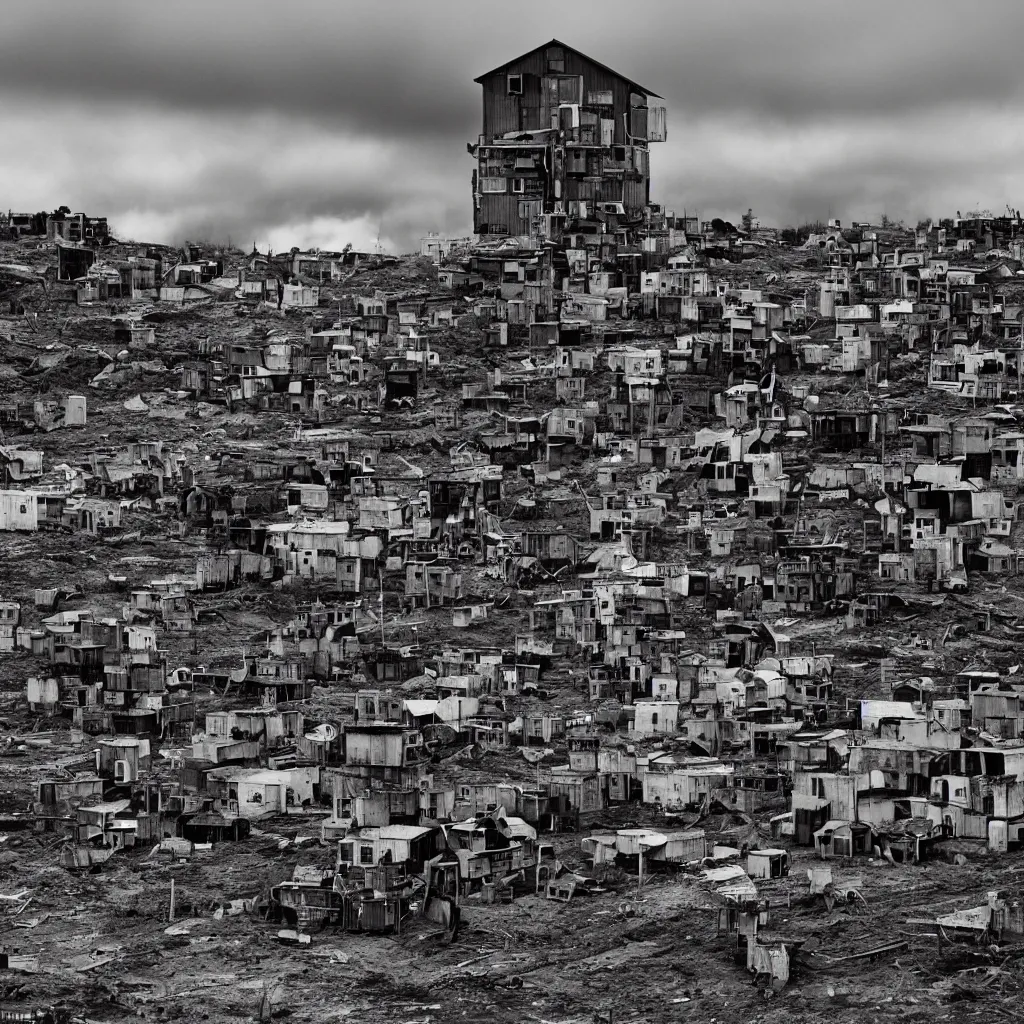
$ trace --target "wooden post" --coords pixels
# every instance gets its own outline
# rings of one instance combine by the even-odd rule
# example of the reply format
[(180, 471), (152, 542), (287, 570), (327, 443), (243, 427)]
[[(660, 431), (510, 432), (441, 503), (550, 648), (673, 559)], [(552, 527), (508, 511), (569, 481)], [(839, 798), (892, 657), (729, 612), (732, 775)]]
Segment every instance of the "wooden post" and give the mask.
[(175, 920), (175, 904), (176, 900), (175, 887), (175, 881), (172, 877), (170, 884), (170, 898), (169, 921), (172, 922)]

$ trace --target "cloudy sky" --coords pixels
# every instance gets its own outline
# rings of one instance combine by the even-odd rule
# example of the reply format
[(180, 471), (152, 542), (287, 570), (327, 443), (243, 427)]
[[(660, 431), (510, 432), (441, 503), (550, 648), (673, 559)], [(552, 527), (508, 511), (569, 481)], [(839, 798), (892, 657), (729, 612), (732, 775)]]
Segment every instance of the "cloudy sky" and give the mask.
[(472, 78), (556, 36), (662, 95), (668, 107), (669, 142), (652, 146), (652, 197), (674, 210), (736, 218), (750, 205), (763, 223), (788, 224), (834, 215), (844, 219), (938, 217), (966, 209), (1024, 207), (1024, 5), (1017, 0), (857, 0), (744, 0), (551, 3), (528, 0), (366, 0), (141, 3), (136, 0), (36, 0), (4, 4), (0, 28), (0, 206), (26, 211), (68, 206), (107, 216), (120, 236), (156, 242), (203, 238), (264, 247), (371, 245), (407, 252), (427, 230), (466, 234), (471, 226), (469, 141), (479, 132), (480, 90)]

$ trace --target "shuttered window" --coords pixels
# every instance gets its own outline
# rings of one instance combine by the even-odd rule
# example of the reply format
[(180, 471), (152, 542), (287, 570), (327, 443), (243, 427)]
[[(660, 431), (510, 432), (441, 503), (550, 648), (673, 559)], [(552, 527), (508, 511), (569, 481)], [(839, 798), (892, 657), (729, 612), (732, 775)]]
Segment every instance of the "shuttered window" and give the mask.
[(565, 103), (578, 104), (582, 103), (583, 86), (583, 81), (581, 76), (563, 76), (558, 78), (558, 103)]
[(648, 108), (645, 106), (632, 106), (630, 112), (630, 128), (629, 133), (632, 138), (636, 140), (646, 140), (648, 137)]
[(667, 140), (667, 123), (666, 108), (662, 106), (649, 106), (647, 120), (647, 137), (649, 142), (663, 142)]

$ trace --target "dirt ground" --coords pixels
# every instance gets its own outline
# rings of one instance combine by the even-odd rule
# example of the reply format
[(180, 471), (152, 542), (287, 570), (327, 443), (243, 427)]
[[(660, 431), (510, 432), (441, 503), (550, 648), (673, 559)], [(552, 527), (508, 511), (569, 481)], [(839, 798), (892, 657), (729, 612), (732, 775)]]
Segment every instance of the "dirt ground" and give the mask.
[[(790, 1022), (1013, 1020), (1023, 976), (1017, 947), (940, 942), (906, 922), (983, 904), (989, 890), (1018, 891), (1024, 854), (988, 855), (982, 843), (945, 843), (938, 859), (913, 867), (866, 859), (832, 867), (837, 880), (858, 879), (863, 899), (831, 908), (807, 893), (811, 851), (795, 847), (789, 877), (757, 885), (771, 904), (769, 934), (798, 941), (789, 985), (776, 995), (757, 986), (735, 955), (734, 938), (717, 935), (717, 899), (695, 873), (638, 876), (603, 869), (598, 892), (563, 903), (542, 898), (526, 879), (510, 904), (466, 900), (457, 940), (446, 944), (438, 929), (414, 915), (394, 938), (319, 931), (308, 945), (284, 945), (274, 923), (217, 908), (259, 897), (302, 865), (330, 865), (335, 851), (319, 844), (318, 814), (260, 821), (257, 834), (177, 866), (149, 848), (114, 857), (99, 874), (71, 875), (56, 864), (62, 834), (16, 828), (0, 833), (0, 934), (4, 953), (38, 956), (34, 972), (0, 968), (0, 1015), (46, 1008), (100, 1023), (131, 1019), (226, 1022), (265, 1019), (401, 1024), (464, 1022), (780, 1024)], [(29, 314), (0, 319), (0, 377), (7, 402), (87, 394), (88, 427), (50, 433), (5, 431), (4, 444), (44, 451), (46, 464), (87, 462), (91, 453), (149, 439), (176, 442), (198, 457), (240, 444), (313, 455), (319, 446), (295, 440), (293, 417), (231, 413), (178, 394), (180, 356), (196, 357), (201, 340), (256, 337), (272, 329), (302, 335), (304, 320), (212, 301), (187, 310), (159, 312), (156, 349), (95, 382), (106, 362), (95, 347), (111, 333), (109, 309), (76, 309), (58, 289), (0, 278), (0, 309), (15, 298)], [(816, 647), (836, 653), (837, 716), (858, 696), (883, 696), (879, 661), (888, 657), (902, 676), (955, 673), (973, 662), (1005, 671), (1019, 662), (1021, 597), (1000, 581), (977, 576), (969, 594), (892, 616), (867, 631), (852, 631), (837, 618), (806, 618), (785, 625), (797, 652)], [(45, 613), (32, 605), (32, 590), (47, 587), (78, 590), (61, 608), (92, 608), (99, 616), (122, 616), (128, 590), (155, 578), (192, 574), (204, 541), (179, 535), (176, 515), (142, 506), (125, 514), (125, 539), (112, 543), (76, 534), (3, 535), (0, 541), (0, 598), (22, 602), (22, 625), (37, 626)], [(160, 634), (169, 667), (233, 668), (260, 633), (284, 624), (319, 588), (303, 584), (284, 588), (248, 586), (196, 598), (202, 620), (193, 635)], [(501, 647), (527, 628), (530, 604), (581, 582), (570, 573), (514, 592), (477, 566), (465, 566), (465, 592), (497, 603), (495, 615), (470, 629), (454, 629), (450, 608), (402, 613), (398, 575), (385, 578), (385, 639), (437, 649), (446, 643)], [(28, 713), (24, 680), (48, 669), (40, 659), (21, 653), (0, 656), (0, 792), (12, 812), (25, 807), (45, 766), (89, 749), (72, 743), (67, 720)], [(404, 440), (400, 452), (425, 470), (448, 465), (447, 446), (494, 428), (498, 418), (471, 410), (460, 432), (434, 431), (428, 399), (483, 376), (500, 358), (482, 352), (479, 332), (462, 323), (439, 342), (442, 364), (416, 412), (354, 414), (351, 432), (392, 431)], [(436, 778), (530, 781), (537, 769), (514, 749), (476, 759), (453, 757), (436, 767)], [(398, 267), (366, 272), (325, 294), (328, 307), (349, 292), (430, 290), (433, 270), (411, 259)], [(529, 709), (570, 712), (585, 704), (584, 690), (569, 674), (580, 662), (567, 657), (542, 682), (550, 696), (508, 700), (509, 719)], [(658, 823), (651, 810), (629, 805), (592, 815), (576, 833), (549, 836), (564, 864), (587, 875), (579, 839), (596, 826)], [(694, 824), (719, 843), (777, 845), (765, 828), (713, 813)], [(891, 394), (909, 407), (960, 413), (948, 397), (924, 391), (909, 371)], [(807, 386), (835, 406), (863, 400), (838, 376), (794, 375), (786, 384)], [(678, 534), (666, 528), (653, 541), (656, 558), (714, 570), (713, 560), (687, 551)], [(857, 539), (868, 503), (855, 500), (829, 513), (840, 537)], [(710, 636), (712, 618), (696, 599), (684, 605), (684, 627), (695, 650)], [(565, 487), (578, 500), (559, 504), (558, 523), (571, 533), (587, 535), (587, 508), (577, 488)], [(515, 415), (546, 412), (555, 397), (550, 381), (541, 381)], [(507, 472), (500, 517), (510, 520), (528, 485)], [(0, 260), (44, 266), (47, 256), (0, 244)], [(319, 690), (309, 709), (350, 698), (355, 686)], [(198, 716), (232, 703), (218, 693), (196, 692)], [(963, 631), (963, 623), (978, 609), (995, 612), (988, 632)], [(596, 371), (587, 381), (587, 398), (605, 398), (611, 375)], [(565, 474), (591, 491), (596, 468), (584, 463)], [(681, 480), (681, 499), (701, 500), (691, 478)], [(406, 472), (401, 462), (387, 455), (380, 471)], [(565, 747), (558, 746), (547, 763), (565, 763)], [(176, 895), (175, 921), (169, 921), (172, 880)], [(148, 411), (124, 408), (140, 395)], [(1019, 523), (1009, 544), (1023, 547)], [(880, 459), (878, 446), (859, 455)], [(328, 324), (332, 307), (317, 313)]]
[[(284, 945), (276, 938), (280, 926), (246, 914), (218, 916), (217, 907), (263, 894), (300, 864), (329, 865), (334, 851), (302, 840), (318, 831), (314, 822), (289, 817), (260, 822), (259, 834), (177, 867), (144, 850), (107, 866), (102, 874), (75, 876), (44, 864), (54, 847), (52, 836), (10, 833), (0, 855), (5, 950), (38, 955), (38, 973), (5, 972), (0, 1008), (43, 1006), (66, 1008), (94, 1020), (142, 1019), (222, 1022), (256, 1019), (269, 1000), (271, 1018), (315, 1023), (350, 1018), (371, 1022), (544, 1021), (549, 1022), (782, 1021), (967, 1020), (982, 1012), (1003, 1020), (1021, 984), (1019, 948), (957, 944), (914, 933), (907, 919), (981, 904), (990, 889), (1015, 886), (1024, 858), (1016, 853), (996, 859), (968, 847), (962, 867), (940, 860), (909, 868), (867, 858), (832, 868), (837, 883), (856, 877), (864, 900), (827, 909), (821, 897), (808, 896), (807, 868), (822, 863), (796, 849), (789, 878), (758, 882), (759, 896), (770, 900), (770, 934), (801, 942), (788, 987), (778, 994), (761, 990), (734, 956), (733, 940), (717, 934), (717, 901), (697, 875), (684, 872), (639, 877), (611, 868), (600, 877), (602, 892), (557, 903), (518, 885), (514, 903), (485, 904), (477, 897), (464, 902), (459, 935), (448, 945), (436, 927), (412, 916), (399, 936), (380, 937), (316, 930), (307, 946)], [(567, 863), (578, 860), (579, 835), (554, 838)], [(896, 941), (900, 947), (867, 959), (855, 956)], [(176, 891), (176, 920), (169, 923), (171, 879)]]

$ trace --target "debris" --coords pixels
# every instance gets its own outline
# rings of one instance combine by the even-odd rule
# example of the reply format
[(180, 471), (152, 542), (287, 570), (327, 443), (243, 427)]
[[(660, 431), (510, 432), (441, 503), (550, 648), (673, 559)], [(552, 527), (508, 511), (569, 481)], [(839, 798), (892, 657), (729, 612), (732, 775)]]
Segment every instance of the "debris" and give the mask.
[(433, 1018), (460, 1002), (464, 1017), (500, 1019), (517, 991), (528, 1019), (569, 1024), (660, 1019), (667, 1002), (720, 1024), (761, 1019), (764, 999), (866, 1009), (972, 1001), (993, 1018), (1013, 1015), (1024, 901), (1013, 854), (1024, 842), (1024, 692), (1018, 656), (1024, 625), (1024, 407), (1021, 403), (1024, 226), (1015, 211), (903, 225), (830, 222), (770, 229), (749, 210), (735, 223), (653, 203), (649, 145), (666, 139), (666, 108), (647, 88), (555, 40), (478, 78), (485, 102), (473, 153), (472, 235), (424, 237), (419, 253), (117, 241), (102, 215), (0, 213), (0, 674), (0, 840), (10, 1013), (55, 1020), (102, 1004), (170, 1018), (341, 1019), (373, 1006), (393, 1021)]

